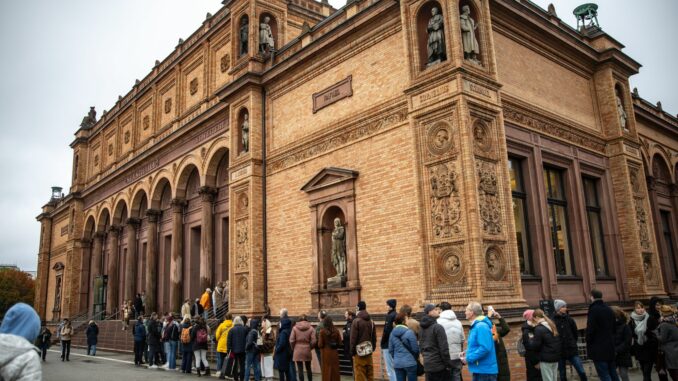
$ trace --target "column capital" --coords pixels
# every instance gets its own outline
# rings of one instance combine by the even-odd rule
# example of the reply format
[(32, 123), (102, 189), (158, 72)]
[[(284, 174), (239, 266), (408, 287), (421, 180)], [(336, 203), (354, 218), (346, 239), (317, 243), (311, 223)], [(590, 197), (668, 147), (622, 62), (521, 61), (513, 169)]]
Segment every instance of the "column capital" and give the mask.
[(115, 235), (119, 234), (122, 229), (121, 230), (121, 226), (116, 225), (112, 225), (108, 228), (108, 232), (113, 234)]
[(176, 198), (171, 200), (171, 205), (174, 213), (181, 212), (183, 212), (183, 208), (187, 206), (187, 204), (188, 204), (186, 200), (181, 198)]
[(162, 213), (162, 211), (161, 210), (153, 209), (150, 209), (146, 210), (146, 216), (148, 217), (148, 221), (152, 223), (156, 223), (160, 217)]
[(93, 238), (98, 239), (100, 240), (104, 238), (106, 234), (106, 232), (102, 230), (100, 230), (93, 233)]
[(218, 189), (214, 187), (204, 186), (199, 188), (198, 192), (203, 202), (213, 202), (216, 195), (218, 191)]
[(646, 181), (648, 190), (653, 191), (656, 189), (656, 179), (652, 176), (646, 176)]
[(142, 223), (140, 218), (131, 217), (133, 218), (128, 218), (126, 221), (126, 225), (131, 226), (135, 228)]

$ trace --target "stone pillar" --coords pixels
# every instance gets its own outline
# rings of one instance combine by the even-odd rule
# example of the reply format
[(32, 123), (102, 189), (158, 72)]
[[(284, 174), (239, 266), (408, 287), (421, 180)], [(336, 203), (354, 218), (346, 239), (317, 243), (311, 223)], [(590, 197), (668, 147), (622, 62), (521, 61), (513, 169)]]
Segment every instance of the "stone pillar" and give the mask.
[(157, 279), (158, 273), (157, 269), (158, 255), (158, 220), (161, 214), (161, 210), (148, 209), (146, 213), (148, 218), (146, 266), (145, 289), (146, 294), (145, 298), (146, 308), (149, 311), (156, 311), (157, 293)]
[(96, 231), (93, 236), (92, 262), (92, 270), (91, 268), (92, 275), (92, 279), (96, 278), (96, 277), (101, 275), (102, 271), (101, 266), (102, 266), (103, 250), (103, 241), (105, 234), (103, 231)]
[(172, 241), (171, 254), (170, 277), (170, 310), (173, 312), (179, 312), (183, 299), (183, 223), (183, 210), (188, 203), (183, 199), (173, 199), (171, 203), (173, 216)]
[(126, 220), (127, 238), (127, 257), (125, 263), (125, 286), (124, 299), (125, 301), (134, 299), (136, 287), (136, 272), (138, 259), (137, 258), (137, 246), (136, 232), (137, 228), (140, 224), (141, 220), (137, 218), (130, 218)]
[(118, 307), (119, 270), (118, 268), (119, 258), (119, 252), (118, 241), (121, 228), (118, 226), (111, 226), (109, 229), (109, 243), (110, 253), (108, 263), (108, 276), (106, 306), (107, 313), (112, 314)]
[(672, 288), (671, 279), (672, 268), (670, 259), (667, 256), (663, 255), (669, 251), (665, 244), (663, 237), (661, 215), (656, 187), (656, 178), (652, 176), (646, 176), (646, 182), (650, 206), (650, 213), (654, 228), (653, 232), (655, 237), (657, 256), (658, 260), (657, 265), (661, 268), (657, 269), (661, 272), (663, 281), (662, 284), (663, 288), (666, 293), (670, 293)]
[(200, 262), (200, 289), (203, 290), (209, 287), (214, 287), (213, 280), (214, 268), (213, 270), (214, 246), (213, 242), (214, 238), (213, 216), (212, 207), (218, 189), (210, 187), (201, 187), (199, 191), (202, 203), (202, 220), (201, 239)]
[(38, 258), (38, 271), (35, 288), (35, 299), (34, 303), (36, 311), (42, 320), (46, 320), (46, 309), (48, 290), (48, 284), (50, 268), (51, 236), (52, 238), (52, 220), (49, 214), (53, 208), (50, 206), (45, 206), (42, 213), (38, 218), (41, 224), (41, 229), (40, 244)]

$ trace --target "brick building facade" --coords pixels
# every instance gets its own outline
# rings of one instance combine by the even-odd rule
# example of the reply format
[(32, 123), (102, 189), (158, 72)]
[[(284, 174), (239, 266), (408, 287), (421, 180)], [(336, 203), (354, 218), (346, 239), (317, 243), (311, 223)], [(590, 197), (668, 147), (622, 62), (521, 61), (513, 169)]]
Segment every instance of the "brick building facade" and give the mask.
[[(458, 311), (470, 300), (480, 300), (499, 309), (517, 310), (560, 297), (582, 312), (592, 287), (600, 288), (610, 302), (678, 295), (678, 119), (630, 91), (628, 79), (641, 66), (622, 51), (623, 45), (596, 27), (572, 30), (555, 15), (530, 3), (511, 0), (462, 0), (352, 1), (340, 9), (309, 0), (255, 2), (232, 0), (207, 20), (97, 121), (94, 112), (84, 119), (73, 142), (73, 176), (69, 194), (47, 202), (38, 218), (41, 228), (35, 306), (46, 320), (101, 311), (112, 313), (126, 300), (145, 290), (149, 310), (176, 311), (185, 298), (193, 298), (219, 281), (228, 281), (231, 311), (252, 314), (287, 307), (293, 316), (324, 308), (338, 313), (364, 299), (375, 313), (385, 309), (384, 300), (392, 298), (420, 309), (424, 302), (450, 301)], [(338, 280), (331, 258), (333, 223), (338, 218), (345, 230), (346, 275)], [(479, 53), (465, 55), (460, 21), (465, 5), (477, 27), (472, 33)], [(443, 25), (435, 40), (445, 53), (431, 60), (431, 24)], [(276, 50), (260, 44), (263, 24), (270, 26)]]

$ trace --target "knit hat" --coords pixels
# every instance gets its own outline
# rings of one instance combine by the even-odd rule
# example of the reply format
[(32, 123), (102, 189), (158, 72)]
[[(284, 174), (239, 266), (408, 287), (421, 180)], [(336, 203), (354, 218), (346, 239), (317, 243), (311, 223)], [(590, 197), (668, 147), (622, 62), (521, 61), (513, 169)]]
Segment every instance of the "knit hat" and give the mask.
[(428, 313), (436, 308), (436, 306), (432, 304), (428, 303), (430, 304), (426, 304), (424, 308), (424, 315), (428, 315)]
[(670, 316), (674, 314), (675, 312), (673, 308), (669, 305), (662, 305), (660, 308), (661, 315), (664, 316)]
[(366, 303), (363, 301), (359, 301), (357, 305), (357, 310), (359, 311), (366, 310)]
[(523, 316), (523, 319), (527, 321), (528, 320), (532, 320), (534, 312), (534, 310), (530, 309), (526, 310), (525, 310), (522, 316)]
[(567, 303), (563, 300), (559, 299), (556, 299), (554, 302), (555, 311), (558, 312), (559, 312), (561, 308), (566, 307), (567, 307)]
[(395, 309), (397, 304), (397, 300), (395, 299), (390, 299), (386, 301), (386, 303), (390, 308)]
[(22, 303), (17, 303), (9, 309), (5, 315), (0, 328), (0, 333), (11, 334), (23, 337), (31, 343), (35, 341), (40, 331), (41, 322), (35, 310), (29, 305)]

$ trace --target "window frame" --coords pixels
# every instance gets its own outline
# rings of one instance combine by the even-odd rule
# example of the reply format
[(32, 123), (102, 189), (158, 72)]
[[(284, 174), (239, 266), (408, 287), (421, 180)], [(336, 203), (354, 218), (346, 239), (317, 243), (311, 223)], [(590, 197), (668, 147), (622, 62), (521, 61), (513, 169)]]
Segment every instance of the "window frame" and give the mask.
[[(667, 251), (666, 254), (669, 258), (672, 270), (674, 281), (678, 276), (678, 259), (676, 253), (676, 248), (674, 244), (674, 240), (675, 238), (672, 233), (674, 230), (672, 224), (672, 210), (668, 210), (661, 208), (659, 210), (659, 216), (661, 228), (661, 236), (664, 241), (665, 246)], [(668, 225), (667, 227), (665, 223), (665, 218)]]
[[(583, 173), (581, 174), (583, 201), (584, 199), (584, 208), (586, 220), (588, 226), (588, 230), (594, 269), (594, 274), (596, 279), (608, 279), (612, 278), (610, 268), (610, 262), (608, 256), (608, 251), (604, 235), (605, 232), (603, 220), (604, 222), (603, 204), (600, 195), (601, 179), (597, 177)], [(598, 274), (596, 270), (597, 266), (597, 261), (596, 257), (593, 233), (592, 222), (589, 217), (589, 213), (596, 213), (598, 217), (598, 228), (601, 235), (600, 240), (602, 251), (603, 266), (605, 270), (605, 274)], [(591, 182), (593, 186), (595, 201), (596, 205), (592, 205), (589, 201), (587, 194), (586, 185), (587, 182)]]
[[(575, 259), (575, 255), (573, 251), (572, 236), (570, 226), (570, 221), (569, 202), (567, 198), (567, 185), (565, 182), (567, 179), (567, 169), (556, 166), (546, 162), (542, 162), (542, 176), (544, 177), (545, 197), (547, 209), (546, 213), (551, 251), (551, 255), (553, 255), (556, 279), (572, 279), (579, 278), (578, 269)], [(557, 241), (557, 232), (556, 225), (551, 226), (551, 215), (555, 212), (556, 208), (561, 208), (563, 213), (566, 226), (566, 233), (567, 247), (569, 252), (564, 260), (569, 260), (572, 274), (560, 274), (558, 270), (558, 262), (555, 250), (560, 250), (560, 246), (554, 246), (554, 237)], [(559, 191), (564, 199), (556, 199), (551, 197), (552, 189), (550, 176), (545, 176), (547, 171), (552, 171), (558, 174), (559, 178), (560, 187)], [(567, 267), (565, 263), (562, 264)]]
[(524, 239), (527, 244), (523, 246), (524, 253), (519, 252), (519, 257), (524, 254), (526, 257), (526, 262), (531, 272), (525, 272), (521, 271), (521, 277), (526, 278), (533, 278), (538, 277), (538, 272), (535, 264), (532, 247), (531, 233), (530, 232), (531, 228), (528, 202), (528, 190), (525, 185), (525, 167), (527, 159), (525, 158), (509, 154), (508, 157), (508, 162), (515, 164), (515, 168), (517, 168), (517, 180), (522, 191), (519, 191), (511, 189), (512, 203), (514, 198), (518, 198), (522, 200), (523, 218), (524, 232), (525, 236)]

